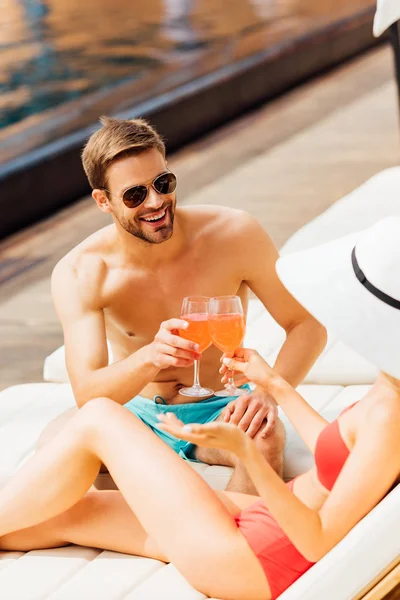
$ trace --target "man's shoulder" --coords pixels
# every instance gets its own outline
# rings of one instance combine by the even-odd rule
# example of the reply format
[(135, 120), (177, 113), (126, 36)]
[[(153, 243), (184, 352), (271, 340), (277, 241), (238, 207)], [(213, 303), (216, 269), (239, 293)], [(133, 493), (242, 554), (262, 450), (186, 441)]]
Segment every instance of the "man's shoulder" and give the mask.
[(57, 277), (60, 276), (78, 280), (87, 278), (98, 274), (106, 268), (106, 264), (102, 255), (94, 251), (90, 251), (89, 249), (74, 249), (58, 261), (53, 270), (53, 276)]
[(60, 259), (53, 269), (52, 278), (52, 285), (53, 289), (62, 288), (67, 292), (73, 288), (77, 291), (85, 289), (85, 295), (93, 289), (98, 290), (105, 277), (107, 269), (105, 257), (107, 253), (107, 227), (88, 237), (76, 246)]
[(184, 207), (180, 209), (182, 215), (189, 225), (193, 225), (197, 227), (203, 227), (209, 230), (214, 229), (219, 232), (221, 227), (226, 227), (233, 228), (237, 232), (241, 231), (245, 232), (253, 225), (258, 222), (249, 213), (243, 210), (220, 205), (194, 205), (192, 206)]

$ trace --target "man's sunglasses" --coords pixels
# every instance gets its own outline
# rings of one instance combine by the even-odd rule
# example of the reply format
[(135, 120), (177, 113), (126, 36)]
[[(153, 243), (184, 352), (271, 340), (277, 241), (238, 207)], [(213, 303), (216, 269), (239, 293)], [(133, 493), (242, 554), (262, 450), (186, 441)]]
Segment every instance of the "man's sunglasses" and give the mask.
[[(124, 204), (129, 208), (136, 208), (145, 201), (148, 195), (148, 191), (150, 186), (159, 194), (164, 195), (170, 194), (175, 191), (177, 182), (176, 177), (172, 172), (166, 172), (157, 176), (154, 180), (147, 184), (136, 185), (129, 188), (124, 191), (121, 198)], [(102, 189), (111, 195), (117, 197), (105, 188), (100, 188)]]

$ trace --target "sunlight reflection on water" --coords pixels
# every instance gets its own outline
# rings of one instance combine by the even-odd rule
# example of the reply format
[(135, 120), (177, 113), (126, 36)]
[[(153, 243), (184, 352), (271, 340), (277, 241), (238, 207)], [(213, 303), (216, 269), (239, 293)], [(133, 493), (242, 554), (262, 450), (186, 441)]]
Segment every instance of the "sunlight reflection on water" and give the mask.
[(126, 79), (139, 78), (149, 71), (197, 53), (217, 40), (226, 39), (261, 23), (270, 16), (276, 0), (49, 0), (1, 0), (0, 25), (0, 126), (10, 125), (45, 110)]

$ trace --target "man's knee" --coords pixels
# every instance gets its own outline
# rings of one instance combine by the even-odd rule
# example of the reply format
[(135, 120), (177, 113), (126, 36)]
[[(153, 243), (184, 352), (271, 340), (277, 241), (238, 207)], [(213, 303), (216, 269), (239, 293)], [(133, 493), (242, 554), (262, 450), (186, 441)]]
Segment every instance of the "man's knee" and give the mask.
[(37, 442), (36, 446), (36, 450), (37, 450), (44, 446), (57, 435), (76, 413), (79, 409), (76, 407), (72, 407), (74, 408), (69, 409), (57, 417), (47, 425), (41, 434)]
[(281, 420), (277, 419), (273, 430), (264, 439), (261, 435), (263, 427), (261, 427), (260, 432), (256, 434), (255, 439), (254, 437), (257, 446), (265, 458), (275, 471), (282, 477), (283, 473), (283, 456), (286, 438), (285, 430)]
[(236, 455), (226, 450), (219, 449), (215, 448), (208, 448), (197, 446), (195, 450), (194, 455), (197, 460), (206, 464), (212, 465), (234, 467), (240, 462)]

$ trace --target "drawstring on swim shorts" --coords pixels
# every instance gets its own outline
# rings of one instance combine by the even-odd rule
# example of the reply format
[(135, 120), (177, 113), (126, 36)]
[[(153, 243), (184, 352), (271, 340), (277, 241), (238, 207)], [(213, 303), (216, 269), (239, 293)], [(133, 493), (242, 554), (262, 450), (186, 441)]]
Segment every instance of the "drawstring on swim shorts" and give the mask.
[(162, 396), (158, 395), (155, 395), (153, 399), (153, 401), (157, 404), (159, 404), (158, 399), (161, 400), (161, 404), (166, 405), (167, 405), (166, 401), (164, 400)]

